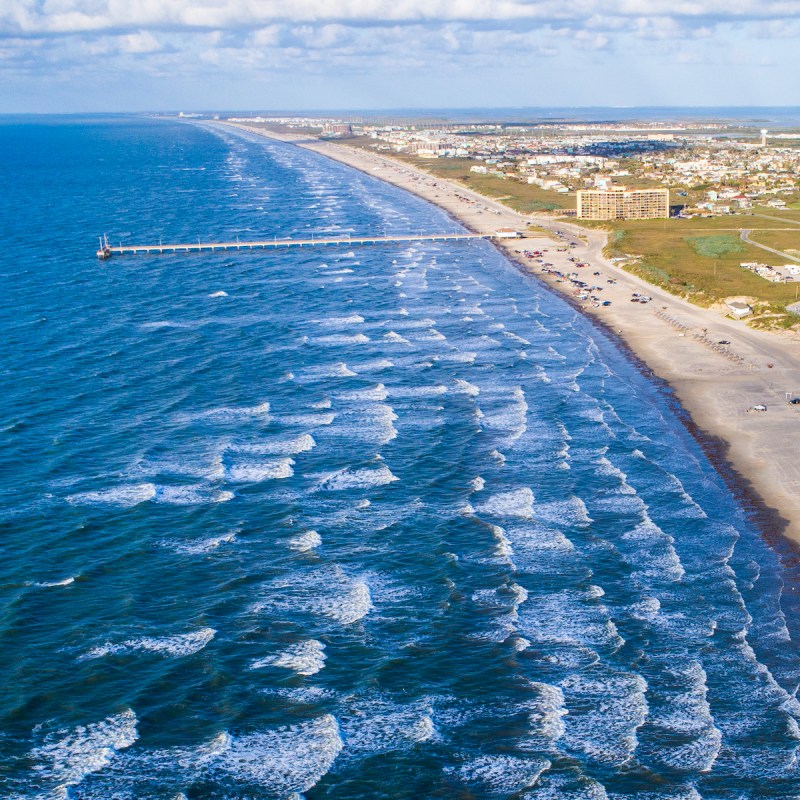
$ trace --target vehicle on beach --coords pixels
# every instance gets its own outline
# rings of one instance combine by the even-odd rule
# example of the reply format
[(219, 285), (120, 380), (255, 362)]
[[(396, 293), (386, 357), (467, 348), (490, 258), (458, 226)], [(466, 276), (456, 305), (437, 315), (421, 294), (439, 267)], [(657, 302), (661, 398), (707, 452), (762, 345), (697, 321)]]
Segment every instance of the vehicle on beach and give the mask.
[(800, 405), (800, 398), (794, 398), (789, 401), (790, 406), (791, 405)]
[(748, 409), (748, 413), (753, 412), (767, 412), (767, 406), (763, 404), (757, 404), (752, 406)]

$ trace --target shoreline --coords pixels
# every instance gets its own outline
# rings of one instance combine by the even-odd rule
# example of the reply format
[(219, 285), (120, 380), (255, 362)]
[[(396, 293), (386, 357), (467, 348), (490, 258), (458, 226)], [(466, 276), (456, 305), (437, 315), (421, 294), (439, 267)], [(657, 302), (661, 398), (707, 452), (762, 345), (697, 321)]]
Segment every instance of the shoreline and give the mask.
[[(788, 406), (787, 394), (800, 395), (800, 355), (792, 352), (790, 337), (750, 329), (742, 322), (728, 319), (711, 309), (699, 308), (622, 270), (603, 256), (607, 233), (542, 216), (521, 214), (467, 188), (388, 157), (309, 136), (281, 134), (241, 124), (224, 123), (251, 133), (301, 146), (408, 191), (437, 206), (468, 230), (485, 234), (505, 226), (524, 231), (529, 223), (550, 232), (553, 238), (540, 233), (527, 234), (526, 238), (488, 240), (524, 274), (537, 279), (566, 299), (620, 345), (640, 370), (657, 380), (687, 431), (693, 436), (738, 501), (748, 519), (760, 530), (788, 570), (800, 576), (800, 465), (796, 464), (789, 444), (794, 427), (800, 425), (800, 406)], [(595, 284), (612, 305), (595, 309), (575, 298), (572, 284), (555, 274), (547, 274), (521, 250), (548, 250), (544, 257), (554, 270), (565, 274), (577, 271), (569, 256), (592, 265), (578, 270), (580, 280)], [(580, 246), (559, 253), (558, 231)], [(629, 301), (634, 291), (652, 298), (646, 306)], [(747, 409), (761, 402), (769, 407), (766, 413), (747, 413)]]

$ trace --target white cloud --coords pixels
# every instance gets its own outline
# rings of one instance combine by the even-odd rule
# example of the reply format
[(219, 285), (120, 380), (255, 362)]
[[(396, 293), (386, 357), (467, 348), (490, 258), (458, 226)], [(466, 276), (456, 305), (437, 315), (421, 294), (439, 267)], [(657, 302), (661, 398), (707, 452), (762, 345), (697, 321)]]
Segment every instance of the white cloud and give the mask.
[(404, 0), (170, 0), (0, 0), (0, 32), (9, 35), (53, 35), (117, 30), (240, 29), (280, 23), (371, 25), (462, 22), (470, 25), (503, 26), (549, 22), (582, 26), (587, 19), (668, 19), (703, 25), (736, 20), (772, 20), (800, 17), (800, 0), (599, 0)]

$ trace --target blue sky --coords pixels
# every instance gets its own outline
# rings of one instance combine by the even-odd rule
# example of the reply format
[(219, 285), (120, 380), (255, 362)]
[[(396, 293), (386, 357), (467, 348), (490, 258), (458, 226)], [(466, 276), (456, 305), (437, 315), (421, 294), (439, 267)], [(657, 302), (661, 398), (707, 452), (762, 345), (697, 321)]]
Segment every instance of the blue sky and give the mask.
[(414, 0), (0, 0), (0, 112), (39, 112), (224, 109), (423, 108), (637, 105), (800, 105), (796, 63), (800, 34), (800, 0)]

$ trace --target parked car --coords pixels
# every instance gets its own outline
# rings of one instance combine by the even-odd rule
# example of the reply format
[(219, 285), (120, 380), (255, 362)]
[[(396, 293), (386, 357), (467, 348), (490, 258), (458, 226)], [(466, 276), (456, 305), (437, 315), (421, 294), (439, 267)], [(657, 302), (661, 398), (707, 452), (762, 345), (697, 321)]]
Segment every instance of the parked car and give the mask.
[(763, 404), (757, 404), (748, 408), (748, 412), (767, 412), (767, 407)]

